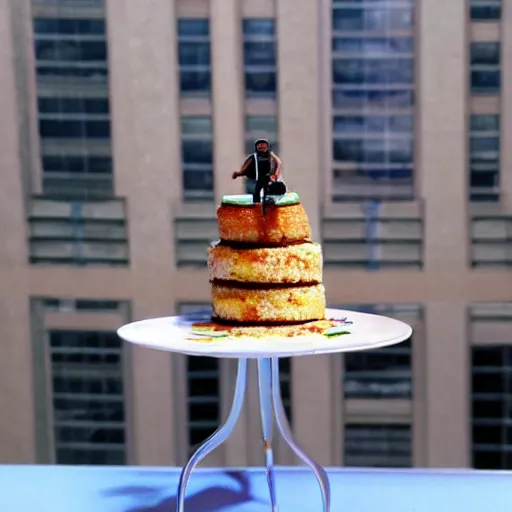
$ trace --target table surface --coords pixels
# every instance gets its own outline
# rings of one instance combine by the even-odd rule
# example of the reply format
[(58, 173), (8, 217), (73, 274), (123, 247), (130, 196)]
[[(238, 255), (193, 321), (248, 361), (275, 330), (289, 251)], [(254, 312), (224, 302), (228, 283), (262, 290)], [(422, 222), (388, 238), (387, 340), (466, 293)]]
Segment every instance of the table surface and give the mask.
[[(179, 476), (179, 468), (167, 469), (132, 467), (0, 466), (0, 511), (8, 512), (175, 512), (175, 494)], [(475, 472), (471, 471), (328, 469), (332, 492), (332, 512), (486, 512), (510, 512), (512, 508), (512, 472)], [(194, 474), (188, 490), (186, 512), (268, 512), (270, 507), (264, 470), (259, 468), (246, 470), (198, 469)], [(284, 468), (277, 468), (277, 494), (281, 512), (321, 512), (321, 499), (319, 489), (311, 472), (302, 468)]]

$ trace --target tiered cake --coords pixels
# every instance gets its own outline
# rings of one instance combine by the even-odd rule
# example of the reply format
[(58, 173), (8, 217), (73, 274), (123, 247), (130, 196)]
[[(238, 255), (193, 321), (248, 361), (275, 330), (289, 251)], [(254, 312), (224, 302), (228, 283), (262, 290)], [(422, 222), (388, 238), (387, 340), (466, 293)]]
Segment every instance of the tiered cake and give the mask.
[(325, 315), (325, 290), (322, 284), (322, 250), (320, 245), (312, 242), (309, 220), (296, 192), (275, 198), (275, 204), (267, 207), (264, 215), (261, 204), (253, 204), (251, 195), (225, 196), (217, 211), (220, 239), (208, 249), (208, 265), (212, 287), (212, 303), (215, 320), (237, 324), (264, 325), (298, 323), (323, 319)]

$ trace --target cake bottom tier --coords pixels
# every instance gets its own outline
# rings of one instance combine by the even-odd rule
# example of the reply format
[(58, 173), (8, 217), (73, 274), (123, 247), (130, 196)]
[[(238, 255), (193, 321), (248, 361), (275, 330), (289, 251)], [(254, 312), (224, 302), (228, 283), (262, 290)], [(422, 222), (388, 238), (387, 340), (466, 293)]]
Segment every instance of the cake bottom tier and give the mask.
[(325, 315), (325, 290), (323, 285), (318, 285), (256, 289), (240, 288), (233, 284), (223, 284), (213, 283), (212, 288), (212, 303), (214, 315), (220, 319), (227, 321), (250, 323), (256, 323), (270, 322), (275, 323), (284, 322), (299, 322), (323, 319)]

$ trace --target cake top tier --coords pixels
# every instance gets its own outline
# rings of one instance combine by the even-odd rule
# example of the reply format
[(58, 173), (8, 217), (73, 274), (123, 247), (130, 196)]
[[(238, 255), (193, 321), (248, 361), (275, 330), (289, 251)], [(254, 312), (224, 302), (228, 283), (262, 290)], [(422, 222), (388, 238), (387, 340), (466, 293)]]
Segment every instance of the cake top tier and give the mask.
[[(243, 206), (247, 207), (252, 205), (257, 206), (253, 202), (253, 196), (249, 194), (242, 194), (240, 195), (227, 195), (223, 196), (222, 200), (222, 204), (224, 205)], [(281, 196), (269, 196), (273, 199), (275, 206), (284, 206), (298, 204), (300, 203), (300, 199), (297, 193), (291, 192), (292, 193), (287, 193)]]

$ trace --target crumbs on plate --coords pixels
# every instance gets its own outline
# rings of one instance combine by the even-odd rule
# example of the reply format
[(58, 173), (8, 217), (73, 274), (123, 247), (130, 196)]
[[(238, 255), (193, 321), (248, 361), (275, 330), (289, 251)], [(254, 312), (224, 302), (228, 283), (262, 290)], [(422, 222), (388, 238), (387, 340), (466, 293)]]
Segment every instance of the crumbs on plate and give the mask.
[(346, 329), (353, 323), (345, 318), (341, 319), (327, 319), (292, 325), (264, 326), (240, 326), (221, 324), (213, 321), (196, 323), (192, 324), (191, 336), (186, 339), (206, 343), (210, 343), (218, 339), (227, 338), (246, 337), (259, 338), (307, 336), (313, 334), (322, 334), (327, 337), (332, 338), (351, 333)]

